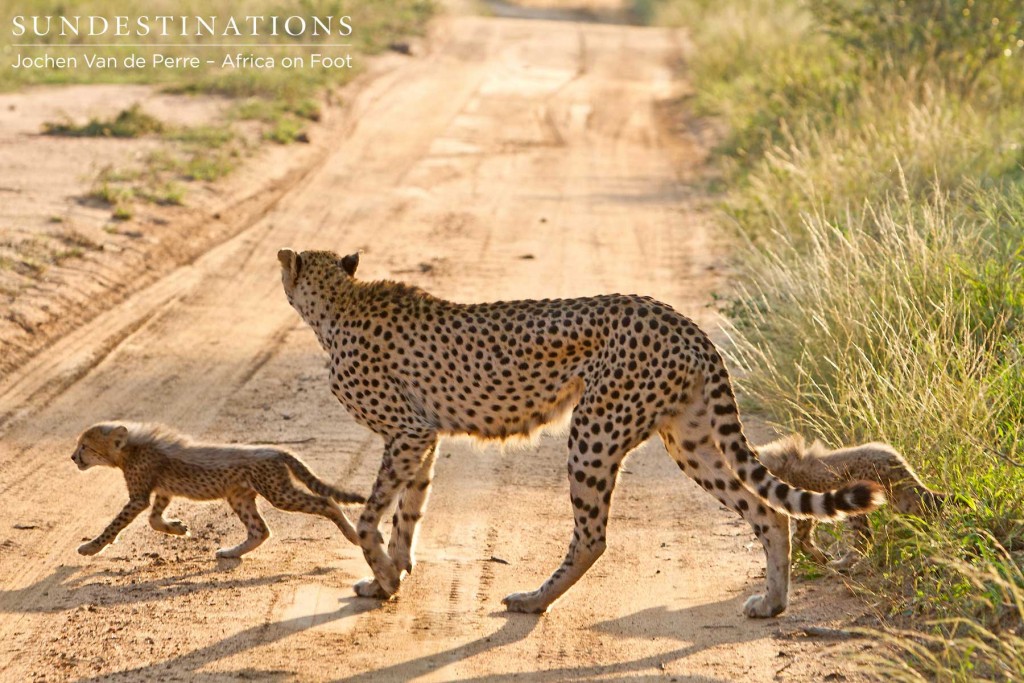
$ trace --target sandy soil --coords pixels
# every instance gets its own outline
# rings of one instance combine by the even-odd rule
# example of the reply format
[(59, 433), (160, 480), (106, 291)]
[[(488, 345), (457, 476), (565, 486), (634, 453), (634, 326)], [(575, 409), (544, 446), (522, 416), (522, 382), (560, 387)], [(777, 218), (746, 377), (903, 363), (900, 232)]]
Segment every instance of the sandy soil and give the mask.
[(695, 144), (666, 133), (660, 122), (661, 103), (677, 93), (672, 68), (681, 46), (678, 34), (656, 29), (522, 19), (456, 17), (439, 21), (429, 54), (365, 80), (351, 93), (351, 129), (338, 133), (324, 159), (236, 236), (124, 299), (0, 381), (0, 678), (7, 680), (447, 680), (455, 679), (608, 680), (630, 677), (683, 681), (858, 680), (845, 655), (861, 645), (801, 638), (805, 626), (845, 626), (864, 612), (835, 577), (794, 586), (791, 609), (777, 620), (753, 621), (740, 615), (744, 598), (762, 587), (764, 555), (748, 527), (679, 473), (659, 444), (648, 444), (630, 457), (617, 490), (607, 554), (547, 616), (508, 615), (499, 602), (506, 593), (536, 587), (561, 560), (571, 529), (562, 437), (546, 436), (534, 447), (502, 451), (453, 440), (442, 444), (434, 493), (420, 539), (417, 568), (397, 600), (383, 604), (354, 597), (349, 586), (368, 572), (360, 554), (326, 521), (265, 509), (274, 537), (241, 563), (214, 560), (213, 551), (243, 533), (226, 506), (175, 502), (169, 512), (190, 524), (192, 538), (161, 537), (139, 519), (103, 555), (86, 559), (74, 553), (78, 542), (99, 532), (126, 500), (120, 475), (112, 470), (79, 473), (69, 460), (76, 432), (93, 421), (111, 418), (161, 420), (208, 439), (292, 443), (326, 479), (366, 492), (376, 470), (382, 443), (350, 420), (328, 392), (324, 354), (281, 294), (275, 253), (279, 247), (363, 249), (362, 277), (396, 277), (462, 301), (637, 291), (665, 300), (715, 330), (711, 293), (721, 286), (722, 258), (695, 191), (679, 179), (682, 159), (693, 169), (702, 161)]
[[(175, 149), (175, 143), (154, 136), (129, 139), (53, 137), (41, 134), (45, 123), (66, 121), (83, 124), (93, 118), (109, 119), (135, 103), (168, 126), (200, 126), (225, 121), (228, 102), (218, 97), (169, 95), (154, 87), (135, 85), (74, 85), (30, 88), (20, 92), (0, 94), (0, 228), (0, 296), (5, 305), (0, 316), (0, 377), (106, 308), (249, 226), (326, 156), (329, 143), (345, 131), (350, 122), (339, 112), (326, 107), (324, 123), (310, 126), (313, 145), (263, 145), (254, 150), (248, 163), (220, 183), (178, 182), (185, 192), (185, 206), (167, 206), (139, 201), (130, 202), (134, 216), (128, 221), (113, 220), (111, 207), (88, 197), (102, 171), (145, 168), (147, 156)], [(258, 132), (236, 123), (240, 135), (258, 138)]]

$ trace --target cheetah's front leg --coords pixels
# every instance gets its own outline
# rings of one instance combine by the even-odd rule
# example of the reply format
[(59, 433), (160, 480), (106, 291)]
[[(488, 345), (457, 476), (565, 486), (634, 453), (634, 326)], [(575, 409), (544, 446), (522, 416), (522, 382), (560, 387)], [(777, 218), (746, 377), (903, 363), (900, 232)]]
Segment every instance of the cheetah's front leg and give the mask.
[(88, 556), (97, 554), (105, 547), (115, 540), (118, 534), (140, 514), (149, 504), (148, 494), (146, 497), (139, 497), (131, 498), (121, 511), (100, 535), (93, 540), (79, 546), (77, 550), (80, 554)]
[(373, 578), (360, 581), (354, 587), (357, 594), (363, 597), (388, 598), (398, 590), (401, 578), (399, 570), (386, 550), (380, 528), (382, 517), (395, 503), (397, 498), (415, 478), (437, 443), (436, 433), (429, 431), (418, 433), (402, 433), (387, 441), (381, 466), (371, 494), (358, 523), (358, 534), (365, 557), (373, 573)]
[(419, 523), (425, 511), (429, 497), (436, 456), (436, 447), (430, 449), (413, 480), (402, 494), (393, 519), (393, 526), (387, 553), (394, 562), (397, 570), (411, 573), (415, 564), (414, 550)]

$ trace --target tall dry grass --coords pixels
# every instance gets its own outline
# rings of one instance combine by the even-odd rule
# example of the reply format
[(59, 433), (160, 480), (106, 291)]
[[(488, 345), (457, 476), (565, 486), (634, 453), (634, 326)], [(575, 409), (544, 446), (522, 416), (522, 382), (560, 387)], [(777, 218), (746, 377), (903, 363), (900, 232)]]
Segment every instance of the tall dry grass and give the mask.
[[(907, 680), (1020, 680), (1024, 545), (1024, 449), (1020, 445), (1024, 406), (1024, 102), (1021, 13), (1015, 3), (995, 2), (976, 7), (967, 0), (829, 0), (807, 4), (791, 0), (648, 0), (646, 16), (687, 26), (695, 46), (687, 62), (697, 90), (692, 107), (727, 124), (716, 158), (724, 173), (720, 220), (736, 234), (740, 278), (729, 312), (743, 401), (766, 412), (782, 425), (838, 444), (881, 438), (896, 445), (928, 483), (957, 495), (936, 517), (898, 519), (885, 510), (874, 515), (875, 538), (859, 585), (887, 614), (880, 630), (891, 647), (871, 663), (880, 677)], [(935, 36), (919, 32), (919, 17), (926, 17)]]

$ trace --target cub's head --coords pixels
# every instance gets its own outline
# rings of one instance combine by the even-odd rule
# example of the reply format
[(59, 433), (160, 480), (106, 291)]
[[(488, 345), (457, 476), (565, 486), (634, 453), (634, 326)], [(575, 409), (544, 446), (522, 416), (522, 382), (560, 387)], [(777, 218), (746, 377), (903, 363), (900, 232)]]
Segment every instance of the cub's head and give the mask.
[(122, 453), (128, 442), (128, 429), (123, 425), (112, 423), (100, 423), (90, 427), (79, 436), (77, 446), (71, 458), (81, 471), (97, 465), (110, 466), (116, 466), (122, 461)]
[(304, 317), (312, 313), (311, 304), (315, 304), (331, 293), (332, 285), (338, 282), (339, 278), (353, 278), (360, 260), (358, 253), (342, 257), (328, 251), (306, 251), (298, 253), (290, 249), (282, 249), (277, 253), (282, 270), (282, 284), (289, 303)]
[(893, 487), (892, 500), (892, 506), (901, 513), (921, 516), (938, 513), (945, 505), (949, 496), (944, 493), (935, 492), (917, 485), (916, 482), (902, 483)]

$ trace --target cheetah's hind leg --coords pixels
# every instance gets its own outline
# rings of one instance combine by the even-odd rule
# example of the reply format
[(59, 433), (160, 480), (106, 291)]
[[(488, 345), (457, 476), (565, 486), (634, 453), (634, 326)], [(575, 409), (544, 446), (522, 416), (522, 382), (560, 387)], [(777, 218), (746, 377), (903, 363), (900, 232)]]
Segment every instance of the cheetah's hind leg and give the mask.
[(246, 490), (233, 493), (228, 496), (228, 501), (234, 511), (246, 526), (248, 535), (245, 541), (231, 548), (221, 548), (216, 553), (217, 558), (238, 558), (258, 547), (270, 536), (270, 532), (265, 522), (259, 513), (255, 503), (255, 491)]
[(822, 550), (818, 547), (815, 536), (817, 529), (817, 521), (812, 519), (799, 519), (795, 521), (796, 530), (793, 537), (796, 547), (803, 551), (811, 560), (819, 564), (824, 565), (828, 563), (829, 559)]
[(359, 539), (355, 529), (335, 502), (329, 498), (323, 496), (313, 495), (297, 488), (292, 483), (286, 472), (282, 483), (273, 484), (258, 480), (252, 481), (258, 493), (275, 507), (284, 511), (293, 512), (300, 512), (322, 516), (332, 521), (342, 532), (346, 539), (358, 546)]
[(569, 443), (569, 472), (570, 500), (573, 508), (575, 527), (564, 561), (536, 591), (510, 594), (502, 600), (510, 612), (542, 613), (577, 582), (605, 551), (610, 505), (620, 463), (632, 448), (647, 436), (646, 430), (631, 431), (628, 427), (619, 439), (613, 439), (608, 433), (598, 434), (584, 429), (585, 425), (597, 420), (593, 411), (599, 397), (607, 395), (609, 389), (598, 386), (583, 397), (573, 414)]
[(742, 485), (729, 468), (720, 467), (724, 457), (713, 441), (713, 436), (702, 405), (695, 403), (679, 416), (662, 427), (660, 434), (669, 453), (683, 471), (694, 479), (725, 506), (736, 511), (751, 527), (762, 545), (766, 560), (766, 593), (753, 595), (744, 604), (744, 612), (748, 617), (761, 618), (774, 617), (784, 611), (788, 605), (790, 580), (791, 546), (789, 518), (767, 506), (762, 499)]

